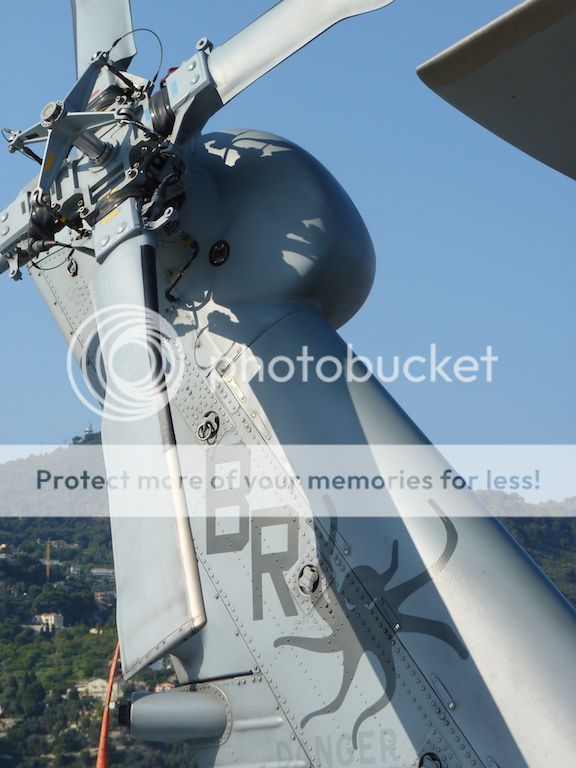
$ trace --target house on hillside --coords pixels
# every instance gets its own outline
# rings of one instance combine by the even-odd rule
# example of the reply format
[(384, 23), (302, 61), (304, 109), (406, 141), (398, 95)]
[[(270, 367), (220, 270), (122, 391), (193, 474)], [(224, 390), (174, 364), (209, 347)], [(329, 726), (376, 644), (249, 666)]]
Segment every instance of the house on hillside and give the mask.
[[(76, 686), (79, 695), (94, 698), (103, 701), (106, 699), (107, 687), (108, 684), (106, 679), (100, 678), (96, 678), (89, 680), (80, 682)], [(114, 681), (112, 692), (112, 698), (114, 699), (118, 697), (119, 691), (119, 684)]]
[(62, 613), (49, 612), (38, 614), (34, 617), (34, 624), (32, 628), (39, 631), (53, 632), (64, 628), (64, 617)]
[(94, 577), (100, 579), (107, 579), (105, 578), (114, 579), (114, 570), (111, 568), (97, 567), (91, 569), (90, 574)]

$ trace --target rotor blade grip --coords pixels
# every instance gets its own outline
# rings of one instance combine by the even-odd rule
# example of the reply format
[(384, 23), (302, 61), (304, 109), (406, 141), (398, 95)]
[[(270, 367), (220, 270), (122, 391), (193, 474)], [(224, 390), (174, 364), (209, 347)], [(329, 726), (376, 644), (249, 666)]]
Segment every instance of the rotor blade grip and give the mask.
[(390, 4), (391, 0), (297, 0), (282, 0), (254, 22), (211, 53), (208, 62), (211, 76), (223, 103), (227, 103), (245, 88), (303, 47), (336, 23), (346, 18), (380, 8)]
[(127, 35), (115, 46), (111, 59), (122, 69), (126, 69), (136, 52), (136, 47), (133, 35), (129, 34), (133, 30), (130, 0), (71, 0), (73, 17), (77, 72), (78, 77), (83, 73), (90, 63), (94, 54), (99, 51), (108, 51), (118, 38)]

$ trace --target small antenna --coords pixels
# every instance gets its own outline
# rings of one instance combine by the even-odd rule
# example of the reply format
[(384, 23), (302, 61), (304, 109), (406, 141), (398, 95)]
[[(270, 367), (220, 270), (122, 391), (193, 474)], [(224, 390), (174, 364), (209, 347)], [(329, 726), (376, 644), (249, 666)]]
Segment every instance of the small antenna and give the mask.
[(50, 584), (51, 572), (51, 541), (47, 539), (46, 546), (46, 582)]

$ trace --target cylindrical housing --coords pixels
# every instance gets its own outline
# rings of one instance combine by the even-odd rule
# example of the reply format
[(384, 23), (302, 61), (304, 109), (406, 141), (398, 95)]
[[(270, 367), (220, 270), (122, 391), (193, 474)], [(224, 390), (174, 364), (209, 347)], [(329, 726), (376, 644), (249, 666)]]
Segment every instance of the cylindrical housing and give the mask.
[(106, 158), (110, 145), (103, 141), (94, 134), (87, 131), (86, 130), (74, 139), (74, 145), (91, 160), (96, 163), (101, 162)]
[(194, 691), (169, 691), (142, 696), (133, 700), (130, 710), (130, 731), (133, 738), (146, 741), (167, 742), (201, 739), (217, 739), (225, 732), (228, 716), (223, 702), (208, 694)]

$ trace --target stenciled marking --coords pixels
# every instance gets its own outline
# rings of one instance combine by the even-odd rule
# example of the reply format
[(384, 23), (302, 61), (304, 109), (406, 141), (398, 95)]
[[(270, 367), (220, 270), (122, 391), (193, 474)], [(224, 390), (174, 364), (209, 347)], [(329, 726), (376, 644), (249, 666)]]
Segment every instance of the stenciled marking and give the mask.
[[(219, 450), (217, 459), (211, 454), (208, 459), (206, 549), (207, 555), (242, 552), (251, 540), (253, 620), (263, 620), (263, 589), (264, 575), (269, 574), (285, 616), (297, 616), (298, 612), (285, 574), (298, 562), (298, 532), (296, 520), (297, 514), (291, 507), (285, 506), (258, 510), (251, 519), (244, 483), (240, 482), (238, 487), (215, 488), (210, 479), (216, 476), (214, 471), (217, 463), (237, 463), (239, 467), (239, 478), (250, 478), (251, 461), (249, 452), (245, 446), (227, 446)], [(264, 552), (263, 532), (270, 527), (282, 527), (286, 546), (284, 551)], [(218, 533), (217, 528), (217, 509), (236, 509), (238, 514), (238, 531), (231, 533)]]
[[(314, 718), (336, 712), (346, 699), (362, 657), (369, 651), (377, 658), (385, 678), (384, 690), (380, 698), (362, 712), (355, 722), (351, 735), (352, 749), (359, 750), (359, 730), (364, 721), (384, 709), (391, 701), (396, 689), (396, 665), (391, 632), (384, 629), (379, 637), (368, 634), (361, 640), (355, 632), (342, 632), (342, 616), (333, 607), (339, 605), (349, 626), (353, 626), (376, 607), (397, 632), (401, 630), (436, 638), (446, 643), (465, 661), (469, 656), (468, 650), (455, 630), (444, 621), (411, 615), (402, 611), (402, 605), (406, 600), (435, 579), (444, 569), (454, 554), (458, 541), (458, 534), (453, 523), (433, 499), (428, 499), (445, 529), (446, 541), (442, 555), (431, 567), (395, 587), (388, 588), (399, 568), (399, 540), (393, 541), (390, 565), (382, 574), (370, 566), (361, 565), (349, 571), (338, 588), (332, 581), (315, 607), (317, 614), (330, 626), (331, 633), (324, 637), (283, 636), (275, 640), (274, 647), (290, 646), (316, 653), (343, 653), (343, 678), (339, 692), (331, 703), (303, 717), (301, 728)], [(295, 511), (289, 506), (258, 510), (252, 518), (244, 484), (219, 488), (207, 482), (207, 507), (206, 550), (208, 555), (242, 552), (251, 541), (253, 617), (256, 621), (263, 619), (263, 583), (265, 574), (269, 575), (285, 616), (297, 616), (298, 611), (285, 575), (298, 561), (298, 533)], [(218, 463), (238, 463), (240, 477), (250, 477), (251, 459), (245, 446), (225, 446), (225, 454), (211, 455), (207, 463), (209, 477), (215, 477), (214, 470)], [(318, 542), (328, 563), (336, 551), (337, 523), (336, 509), (327, 495), (324, 501), (332, 518), (328, 538), (320, 536)], [(284, 527), (286, 547), (283, 551), (264, 552), (263, 534), (267, 527)], [(238, 531), (231, 533), (218, 533), (216, 510), (235, 508), (238, 513)]]
[[(341, 628), (342, 618), (332, 607), (340, 604), (349, 625), (357, 623), (359, 614), (367, 613), (376, 605), (385, 617), (392, 612), (398, 623), (396, 628), (437, 638), (451, 646), (462, 659), (470, 657), (467, 649), (452, 627), (442, 621), (409, 615), (401, 611), (402, 604), (413, 594), (428, 584), (442, 572), (454, 553), (459, 538), (453, 523), (431, 498), (428, 502), (439, 516), (446, 531), (446, 545), (440, 558), (428, 569), (393, 588), (386, 588), (397, 572), (399, 563), (399, 541), (394, 540), (390, 567), (381, 574), (369, 566), (359, 566), (349, 571), (339, 588), (331, 584), (316, 607), (319, 614), (330, 627), (332, 633), (325, 637), (309, 637), (287, 636), (275, 640), (275, 647), (288, 645), (316, 653), (343, 653), (343, 677), (340, 690), (334, 700), (325, 706), (306, 715), (301, 724), (302, 728), (313, 718), (336, 712), (342, 705), (349, 691), (359, 664), (365, 653), (372, 652), (378, 660), (386, 680), (384, 691), (380, 698), (360, 714), (351, 733), (354, 750), (358, 749), (358, 731), (364, 721), (390, 704), (396, 688), (396, 672), (394, 655), (388, 643), (381, 647), (381, 638), (360, 640), (354, 632), (343, 632)], [(328, 559), (335, 553), (337, 527), (336, 510), (326, 496), (325, 501), (333, 515), (329, 538), (324, 542)]]

